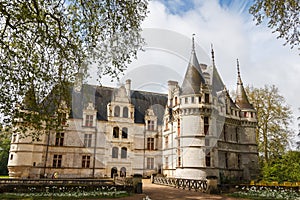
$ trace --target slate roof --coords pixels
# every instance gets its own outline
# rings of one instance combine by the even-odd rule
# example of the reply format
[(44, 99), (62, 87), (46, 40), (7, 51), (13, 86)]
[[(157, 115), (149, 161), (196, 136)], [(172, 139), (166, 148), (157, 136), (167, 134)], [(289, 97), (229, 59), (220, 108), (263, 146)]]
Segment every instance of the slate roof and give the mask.
[[(97, 120), (107, 120), (107, 104), (112, 101), (113, 95), (117, 88), (90, 85), (84, 84), (80, 92), (72, 91), (72, 107), (70, 115), (71, 118), (82, 118), (82, 114), (83, 110), (89, 102), (93, 102), (97, 110)], [(134, 105), (135, 109), (134, 118), (136, 123), (145, 123), (144, 119), (146, 110), (151, 107), (154, 111), (155, 114), (158, 118), (158, 124), (163, 124), (163, 117), (165, 109), (167, 102), (167, 94), (162, 94), (150, 92), (140, 91), (131, 90), (130, 101)]]

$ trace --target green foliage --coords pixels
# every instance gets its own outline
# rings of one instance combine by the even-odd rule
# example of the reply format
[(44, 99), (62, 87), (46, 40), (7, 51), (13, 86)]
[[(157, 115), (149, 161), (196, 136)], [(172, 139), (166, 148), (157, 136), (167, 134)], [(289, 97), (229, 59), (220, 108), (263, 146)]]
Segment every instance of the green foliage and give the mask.
[[(54, 107), (58, 107), (60, 100), (67, 100), (66, 94), (70, 93), (69, 89), (70, 83), (74, 83), (77, 76), (82, 73), (86, 75), (88, 64), (98, 63), (98, 71), (99, 77), (106, 74), (116, 79), (126, 68), (126, 66), (136, 54), (143, 44), (143, 40), (140, 35), (141, 23), (147, 15), (147, 0), (93, 0), (89, 1), (75, 0), (62, 1), (26, 0), (0, 1), (0, 57), (1, 61), (0, 72), (0, 112), (4, 114), (10, 123), (17, 105), (23, 105), (25, 100), (31, 111), (37, 112), (34, 123), (43, 121), (53, 115), (53, 109), (49, 109), (48, 103), (55, 99)], [(51, 92), (53, 99), (46, 99)]]
[(0, 127), (0, 175), (6, 175), (8, 174), (7, 165), (9, 155), (10, 143), (10, 134), (7, 134), (5, 130), (4, 131), (2, 127)]
[(282, 182), (286, 181), (295, 182), (300, 181), (300, 152), (298, 151), (289, 151), (281, 157), (273, 160), (268, 164), (265, 165), (263, 169), (264, 180), (269, 181), (275, 181)]
[(295, 46), (299, 46), (300, 42), (300, 29), (299, 31), (300, 25), (300, 1), (298, 0), (255, 0), (255, 3), (251, 7), (249, 12), (254, 16), (255, 21), (256, 19), (257, 24), (261, 24), (265, 20), (267, 20), (268, 27), (274, 30), (274, 32), (279, 33), (278, 38), (282, 38), (286, 40), (285, 44), (289, 44), (292, 48)]

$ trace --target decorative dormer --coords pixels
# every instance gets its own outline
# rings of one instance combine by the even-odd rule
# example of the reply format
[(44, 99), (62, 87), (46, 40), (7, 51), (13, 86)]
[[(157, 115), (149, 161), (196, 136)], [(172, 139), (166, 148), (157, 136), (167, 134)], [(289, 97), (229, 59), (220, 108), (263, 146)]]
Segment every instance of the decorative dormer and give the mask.
[(156, 131), (157, 129), (157, 117), (154, 112), (152, 108), (148, 108), (145, 114), (145, 116), (146, 130), (149, 131)]
[(95, 127), (96, 125), (96, 117), (97, 111), (94, 106), (94, 104), (95, 103), (89, 102), (85, 109), (83, 111), (83, 121), (82, 126), (91, 127)]
[(69, 114), (70, 110), (67, 105), (66, 101), (62, 100), (60, 103), (59, 107), (58, 108), (57, 113), (58, 125), (64, 126), (67, 125), (67, 119), (69, 118)]
[(112, 102), (108, 103), (107, 106), (107, 112), (108, 120), (111, 121), (120, 121), (133, 123), (134, 121), (134, 107), (130, 102), (130, 81), (128, 80), (127, 79), (126, 86), (122, 85), (115, 91), (113, 95)]

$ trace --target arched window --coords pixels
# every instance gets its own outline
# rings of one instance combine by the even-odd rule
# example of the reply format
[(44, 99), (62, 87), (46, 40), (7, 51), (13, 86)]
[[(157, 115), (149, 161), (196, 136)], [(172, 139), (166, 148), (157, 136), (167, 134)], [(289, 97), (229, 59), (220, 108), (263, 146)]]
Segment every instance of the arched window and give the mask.
[(128, 109), (129, 108), (125, 107), (123, 109), (123, 116), (124, 118), (128, 118)]
[(119, 127), (114, 127), (113, 130), (113, 138), (119, 138)]
[(115, 117), (119, 117), (120, 115), (120, 107), (119, 106), (115, 106), (114, 111), (114, 115)]
[(124, 138), (124, 139), (128, 138), (128, 128), (124, 127), (123, 129), (122, 127), (122, 138)]
[(120, 177), (126, 177), (126, 168), (124, 167), (123, 166), (120, 170)]
[(121, 150), (121, 158), (127, 158), (127, 148), (126, 147), (122, 147)]
[(112, 158), (118, 158), (118, 147), (113, 147), (112, 150)]

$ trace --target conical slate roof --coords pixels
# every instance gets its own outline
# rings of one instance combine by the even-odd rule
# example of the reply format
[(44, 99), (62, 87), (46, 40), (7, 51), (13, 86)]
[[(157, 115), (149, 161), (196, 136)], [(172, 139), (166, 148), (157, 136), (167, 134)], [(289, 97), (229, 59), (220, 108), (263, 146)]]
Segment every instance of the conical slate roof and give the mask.
[(192, 50), (190, 59), (188, 67), (186, 71), (185, 75), (181, 88), (181, 93), (182, 95), (197, 94), (200, 92), (200, 86), (201, 84), (205, 84), (205, 80), (204, 78), (195, 52), (194, 41), (194, 37), (192, 40)]
[(245, 109), (253, 109), (253, 107), (249, 102), (247, 95), (244, 88), (243, 83), (241, 79), (239, 66), (239, 62), (237, 59), (237, 66), (238, 76), (237, 83), (236, 100), (236, 104), (240, 107), (238, 108)]

